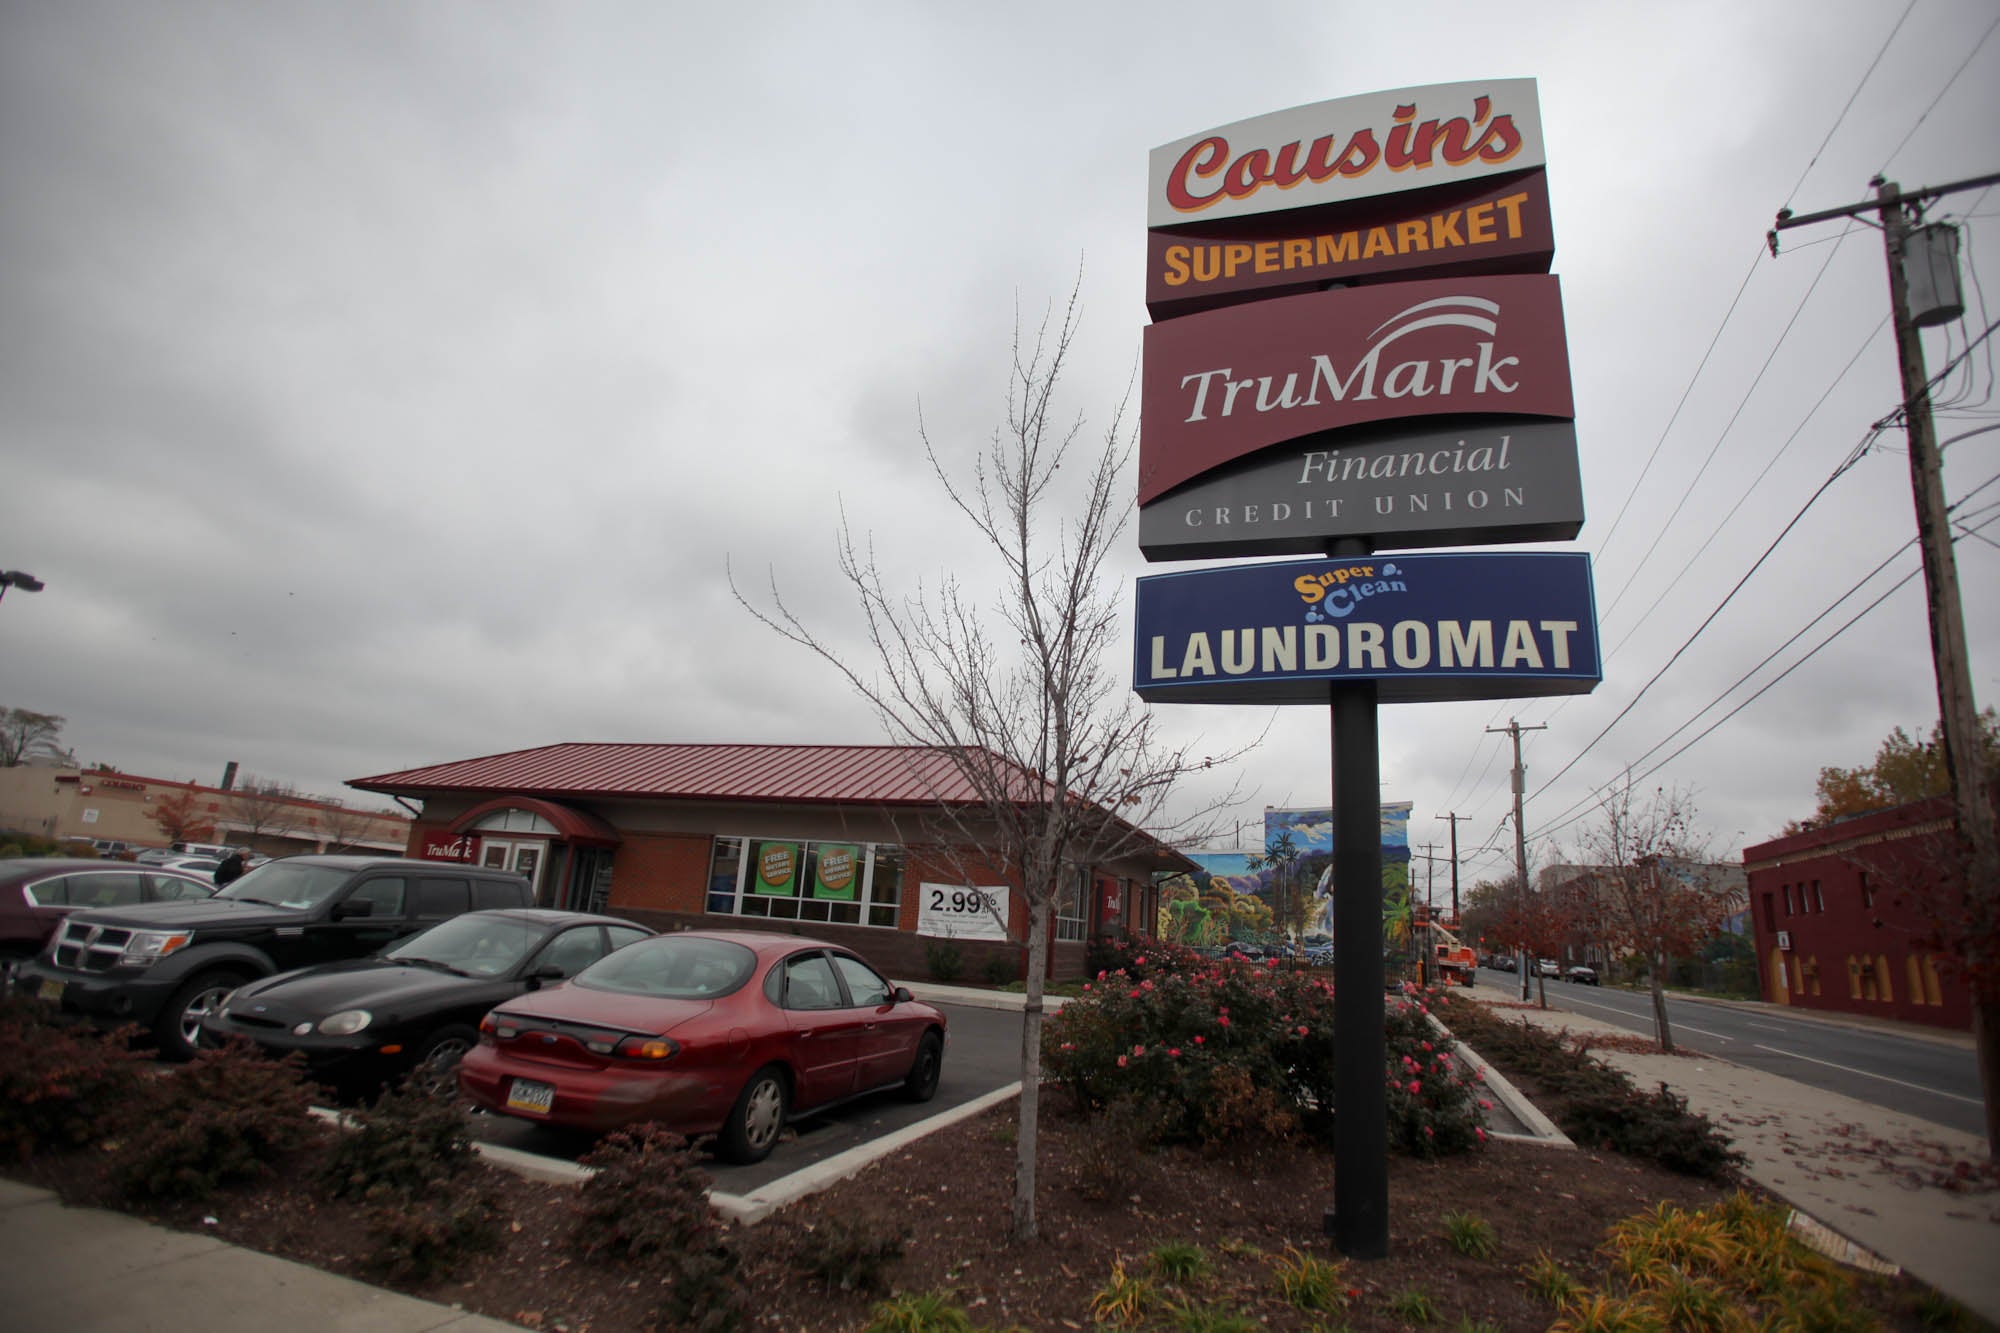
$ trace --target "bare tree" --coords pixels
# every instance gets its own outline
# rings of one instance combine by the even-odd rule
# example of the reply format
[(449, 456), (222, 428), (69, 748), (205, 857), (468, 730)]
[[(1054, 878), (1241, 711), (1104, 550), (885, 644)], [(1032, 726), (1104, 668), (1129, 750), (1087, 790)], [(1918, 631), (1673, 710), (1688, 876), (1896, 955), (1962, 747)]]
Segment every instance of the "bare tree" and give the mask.
[(991, 608), (952, 575), (908, 595), (891, 591), (867, 541), (858, 541), (843, 517), (838, 536), (839, 569), (862, 611), (868, 642), (865, 665), (844, 656), (791, 612), (772, 577), (766, 611), (731, 586), (746, 609), (775, 631), (830, 663), (873, 708), (890, 737), (938, 757), (976, 800), (938, 803), (931, 814), (941, 855), (963, 859), (967, 884), (988, 867), (1015, 882), (1027, 907), (1025, 929), (1009, 927), (1028, 948), (1013, 1218), (1016, 1239), (1036, 1236), (1036, 1144), (1048, 942), (1054, 904), (1094, 866), (1147, 850), (1163, 838), (1191, 839), (1211, 832), (1198, 826), (1236, 799), (1233, 791), (1178, 819), (1167, 819), (1164, 803), (1181, 778), (1235, 758), (1241, 751), (1204, 757), (1160, 738), (1151, 712), (1130, 691), (1122, 668), (1130, 648), (1119, 638), (1120, 589), (1104, 572), (1131, 514), (1131, 484), (1120, 476), (1132, 450), (1120, 407), (1086, 465), (1073, 513), (1060, 513), (1064, 464), (1083, 433), (1083, 420), (1056, 421), (1052, 402), (1078, 323), (1074, 289), (1060, 320), (1046, 318), (1029, 347), (1016, 327), (1004, 425), (981, 452), (968, 480), (954, 478), (919, 416), (925, 456), (949, 500), (1000, 566), (1000, 584)]
[(253, 844), (258, 837), (281, 838), (290, 836), (300, 828), (305, 814), (300, 795), (292, 785), (247, 776), (236, 790), (232, 792), (223, 813), (232, 835), (241, 832), (241, 840)]
[(1609, 790), (1600, 804), (1601, 821), (1583, 832), (1581, 862), (1589, 868), (1580, 884), (1612, 946), (1642, 954), (1647, 961), (1657, 1040), (1663, 1052), (1675, 1051), (1665, 1002), (1664, 981), (1667, 957), (1691, 952), (1716, 931), (1733, 903), (1729, 894), (1709, 882), (1707, 853), (1694, 832), (1694, 806), (1689, 792), (1658, 787), (1643, 798), (1635, 793), (1629, 771), (1623, 782)]
[(41, 759), (74, 762), (74, 756), (60, 745), (59, 737), (67, 719), (59, 715), (45, 714), (17, 708), (0, 709), (0, 767), (16, 767)]
[(334, 798), (320, 797), (311, 817), (326, 852), (339, 852), (352, 847), (373, 828), (373, 817), (367, 812), (354, 809)]

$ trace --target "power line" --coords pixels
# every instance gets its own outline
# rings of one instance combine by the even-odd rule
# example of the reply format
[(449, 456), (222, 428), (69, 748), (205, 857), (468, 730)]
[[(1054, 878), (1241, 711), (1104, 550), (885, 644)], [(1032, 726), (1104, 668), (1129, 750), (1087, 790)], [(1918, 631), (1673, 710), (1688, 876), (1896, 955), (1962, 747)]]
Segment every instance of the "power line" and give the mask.
[(1885, 54), (1889, 46), (1915, 7), (1916, 0), (1911, 1), (1885, 38), (1875, 57), (1864, 72), (1848, 99), (1787, 197), (1787, 205), (1793, 198), (1832, 139)]

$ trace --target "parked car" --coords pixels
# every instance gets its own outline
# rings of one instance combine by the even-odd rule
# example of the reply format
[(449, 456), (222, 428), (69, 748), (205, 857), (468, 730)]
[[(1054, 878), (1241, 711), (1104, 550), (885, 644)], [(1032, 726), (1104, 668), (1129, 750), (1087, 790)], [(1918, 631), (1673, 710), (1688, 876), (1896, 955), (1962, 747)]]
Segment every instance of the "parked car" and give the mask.
[(1591, 985), (1596, 986), (1598, 982), (1598, 976), (1595, 968), (1585, 965), (1576, 965), (1568, 968), (1564, 973), (1564, 978), (1567, 982)]
[(367, 955), (439, 921), (473, 910), (529, 906), (532, 891), (523, 876), (455, 863), (357, 856), (306, 855), (275, 860), (246, 874), (204, 901), (148, 903), (75, 912), (64, 921), (40, 958), (21, 964), (15, 985), (66, 1014), (108, 1025), (135, 1023), (149, 1030), (163, 1056), (182, 1060), (192, 1055), (202, 1021), (225, 995), (247, 982), (293, 968)]
[(497, 1004), (567, 979), (615, 949), (655, 934), (649, 928), (613, 917), (543, 909), (475, 911), (439, 923), (370, 958), (317, 965), (254, 981), (230, 993), (201, 1024), (201, 1041), (205, 1046), (236, 1038), (250, 1040), (278, 1057), (300, 1051), (314, 1080), (370, 1093), (410, 1075), (427, 1091), (456, 1091), (456, 1063), (478, 1040), (478, 1021)]
[(1558, 960), (1545, 958), (1538, 960), (1536, 967), (1536, 974), (1541, 977), (1560, 977), (1561, 969)]
[(179, 855), (174, 855), (158, 864), (193, 874), (208, 876), (212, 882), (214, 874), (220, 863), (218, 859), (206, 857)]
[(197, 875), (96, 859), (94, 858), (26, 858), (0, 862), (0, 989), (9, 984), (19, 964), (41, 952), (63, 918), (83, 908), (198, 899), (214, 895), (216, 886)]
[(135, 853), (134, 860), (139, 865), (158, 865), (177, 858), (185, 854), (169, 848), (147, 848)]
[(1516, 957), (1510, 954), (1498, 954), (1493, 956), (1490, 965), (1494, 970), (1509, 972), (1514, 972), (1518, 970)]
[(503, 1003), (480, 1023), (480, 1043), (459, 1062), (459, 1089), (480, 1107), (530, 1120), (598, 1131), (654, 1120), (688, 1137), (715, 1136), (717, 1152), (728, 1161), (751, 1163), (769, 1156), (789, 1120), (866, 1093), (899, 1086), (913, 1101), (929, 1101), (938, 1087), (946, 1038), (944, 1013), (890, 984), (861, 958), (835, 944), (779, 933), (687, 931), (660, 935), (612, 953), (562, 985)]

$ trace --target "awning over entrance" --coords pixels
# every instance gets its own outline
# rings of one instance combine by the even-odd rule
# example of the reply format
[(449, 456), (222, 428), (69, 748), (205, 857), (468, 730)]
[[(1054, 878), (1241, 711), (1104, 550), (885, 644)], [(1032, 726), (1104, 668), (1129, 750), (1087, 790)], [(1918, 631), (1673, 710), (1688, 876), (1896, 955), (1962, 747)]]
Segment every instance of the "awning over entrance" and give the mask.
[(560, 839), (578, 847), (614, 849), (622, 843), (622, 838), (609, 824), (597, 816), (570, 806), (538, 798), (523, 796), (506, 796), (493, 799), (471, 808), (451, 824), (451, 833), (462, 834), (476, 830), (481, 821), (496, 813), (509, 810), (521, 810), (540, 817), (554, 827)]

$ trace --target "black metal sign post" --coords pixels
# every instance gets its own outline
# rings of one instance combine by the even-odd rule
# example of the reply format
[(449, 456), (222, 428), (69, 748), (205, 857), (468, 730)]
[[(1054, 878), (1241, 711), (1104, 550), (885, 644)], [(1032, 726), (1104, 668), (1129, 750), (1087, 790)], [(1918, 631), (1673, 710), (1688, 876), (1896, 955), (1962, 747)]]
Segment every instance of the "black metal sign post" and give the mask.
[(1387, 1120), (1385, 1074), (1383, 922), (1377, 683), (1371, 680), (1330, 685), (1334, 838), (1333, 881), (1335, 928), (1335, 1163), (1333, 1237), (1340, 1251), (1355, 1259), (1382, 1259), (1388, 1252)]

